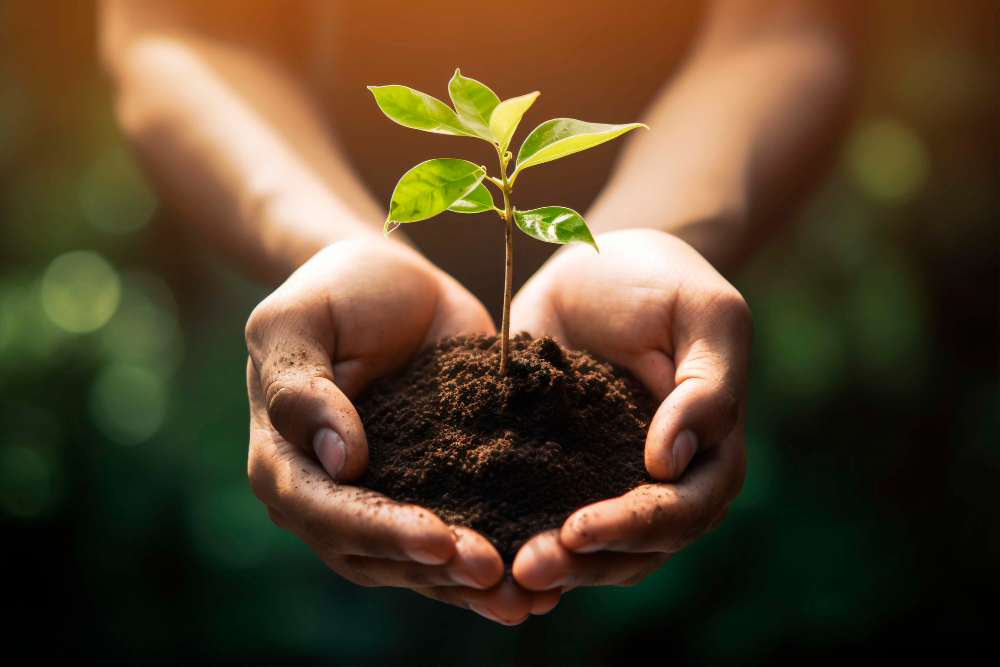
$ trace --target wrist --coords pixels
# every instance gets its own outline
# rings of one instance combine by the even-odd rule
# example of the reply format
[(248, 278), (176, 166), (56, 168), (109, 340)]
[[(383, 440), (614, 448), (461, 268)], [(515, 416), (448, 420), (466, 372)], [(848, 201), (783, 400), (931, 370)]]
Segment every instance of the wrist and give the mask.
[(380, 223), (347, 206), (332, 193), (322, 187), (304, 187), (294, 191), (260, 196), (248, 207), (247, 215), (257, 232), (269, 265), (269, 272), (280, 282), (324, 248), (343, 241), (356, 240), (370, 240), (394, 246), (407, 246), (407, 239), (399, 233), (383, 238)]
[(729, 266), (737, 260), (747, 232), (747, 206), (739, 188), (726, 189), (733, 194), (724, 196), (716, 189), (708, 187), (696, 187), (677, 194), (658, 198), (654, 206), (630, 204), (627, 199), (620, 203), (609, 198), (597, 202), (587, 217), (588, 224), (595, 234), (628, 229), (651, 229), (667, 233), (686, 242), (717, 267)]

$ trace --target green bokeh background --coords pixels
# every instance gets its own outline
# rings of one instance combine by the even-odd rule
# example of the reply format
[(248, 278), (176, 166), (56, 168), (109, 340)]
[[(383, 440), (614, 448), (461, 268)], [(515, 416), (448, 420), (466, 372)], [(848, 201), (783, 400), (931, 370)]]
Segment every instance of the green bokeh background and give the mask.
[(115, 130), (108, 91), (94, 59), (93, 6), (86, 2), (5, 2), (0, 3), (0, 495), (5, 583), (4, 655), (16, 662), (98, 656), (109, 661), (396, 663), (683, 663), (888, 661), (904, 658), (961, 659), (991, 645), (998, 618), (998, 285), (998, 10), (993, 2), (871, 4), (864, 93), (836, 164), (808, 206), (734, 278), (755, 313), (756, 333), (748, 424), (749, 466), (745, 489), (722, 526), (687, 549), (638, 587), (572, 591), (550, 615), (508, 629), (405, 591), (359, 588), (333, 575), (303, 543), (272, 525), (247, 485), (243, 323), (266, 291), (214, 262), (163, 216)]

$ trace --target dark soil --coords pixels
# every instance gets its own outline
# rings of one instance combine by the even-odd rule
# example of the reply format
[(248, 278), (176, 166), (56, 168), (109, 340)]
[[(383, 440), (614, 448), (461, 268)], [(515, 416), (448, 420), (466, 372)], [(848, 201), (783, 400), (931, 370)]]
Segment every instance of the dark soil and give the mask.
[(472, 528), (489, 538), (509, 564), (522, 543), (538, 532), (559, 527), (574, 510), (592, 502), (620, 495), (650, 479), (644, 465), (644, 441), (655, 406), (646, 390), (624, 370), (583, 352), (570, 351), (548, 337), (533, 340), (524, 333), (511, 341), (511, 361), (506, 379), (498, 376), (500, 342), (497, 336), (462, 336), (446, 339), (422, 353), (404, 375), (378, 382), (357, 403), (367, 436), (371, 463), (358, 484), (399, 500), (432, 509), (447, 522)]

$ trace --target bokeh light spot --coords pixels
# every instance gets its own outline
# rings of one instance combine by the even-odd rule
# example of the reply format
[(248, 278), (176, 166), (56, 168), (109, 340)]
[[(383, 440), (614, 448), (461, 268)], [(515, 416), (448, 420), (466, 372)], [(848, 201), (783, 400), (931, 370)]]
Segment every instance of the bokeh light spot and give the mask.
[(37, 515), (44, 509), (51, 494), (53, 472), (46, 458), (38, 451), (30, 447), (15, 445), (0, 447), (0, 504), (6, 513), (21, 518), (28, 518)]
[[(123, 281), (124, 285), (120, 304), (114, 316), (101, 331), (110, 354), (118, 361), (141, 363), (167, 376), (173, 375), (182, 357), (182, 338), (180, 328), (173, 314), (158, 304), (163, 300), (162, 295), (152, 293), (148, 288), (152, 282), (147, 275), (126, 274)], [(163, 285), (170, 297), (169, 288)]]
[(844, 375), (845, 345), (836, 322), (832, 320), (827, 309), (820, 306), (809, 291), (790, 287), (774, 288), (761, 302), (758, 309), (758, 338), (765, 361), (762, 366), (770, 384), (788, 397), (795, 399), (812, 399), (824, 397)]
[(875, 118), (861, 124), (852, 135), (847, 147), (847, 162), (850, 173), (861, 189), (878, 201), (889, 204), (903, 203), (913, 198), (926, 183), (930, 170), (930, 157), (920, 137), (901, 122), (891, 118)]
[(923, 298), (908, 266), (902, 259), (891, 255), (881, 257), (857, 277), (849, 306), (849, 314), (857, 354), (865, 366), (867, 383), (884, 389), (899, 390), (910, 389), (920, 386), (918, 381), (925, 367), (927, 344), (924, 332), (927, 328)]
[(4, 285), (0, 284), (0, 354), (13, 344), (17, 337), (20, 327), (21, 315), (14, 302), (14, 300)]
[(138, 168), (123, 147), (116, 147), (106, 151), (97, 157), (88, 168), (81, 182), (79, 191), (80, 203), (85, 216), (94, 227), (102, 231), (118, 234), (132, 232), (141, 228), (151, 219), (157, 204), (157, 200), (145, 182)]
[(121, 292), (121, 283), (115, 268), (98, 253), (90, 251), (73, 251), (59, 256), (51, 262), (42, 279), (41, 294), (43, 308), (47, 316), (60, 327), (73, 333), (83, 333), (98, 330), (112, 317), (119, 303)]
[(90, 411), (94, 422), (101, 432), (110, 439), (124, 445), (134, 445), (148, 440), (160, 429), (166, 416), (168, 393), (168, 386), (162, 375), (146, 367), (134, 364), (115, 363), (102, 370), (93, 383), (90, 394)]

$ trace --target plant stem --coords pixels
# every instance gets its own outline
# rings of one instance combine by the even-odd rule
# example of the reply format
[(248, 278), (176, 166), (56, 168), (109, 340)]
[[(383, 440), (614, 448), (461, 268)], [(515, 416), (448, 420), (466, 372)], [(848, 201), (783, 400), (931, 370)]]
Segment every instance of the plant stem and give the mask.
[(504, 216), (505, 224), (505, 286), (501, 333), (501, 359), (499, 373), (501, 377), (505, 376), (509, 366), (510, 345), (509, 337), (513, 274), (513, 208), (511, 200), (511, 185), (507, 178), (506, 169), (508, 159), (506, 155), (500, 155), (503, 197), (505, 206)]

